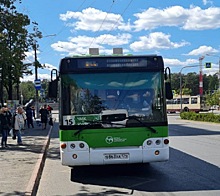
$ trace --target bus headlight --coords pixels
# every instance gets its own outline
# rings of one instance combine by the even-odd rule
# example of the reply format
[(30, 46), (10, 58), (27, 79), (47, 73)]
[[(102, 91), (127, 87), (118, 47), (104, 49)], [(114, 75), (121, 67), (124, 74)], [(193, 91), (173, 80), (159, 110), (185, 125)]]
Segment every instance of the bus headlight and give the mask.
[(156, 142), (156, 145), (160, 145), (161, 144), (161, 140), (156, 140), (155, 144)]
[(69, 146), (73, 149), (75, 148), (75, 144), (73, 143)]
[(85, 147), (84, 143), (80, 143), (79, 146), (80, 148), (84, 148)]
[(147, 143), (148, 146), (152, 144), (152, 141), (150, 140), (148, 140)]

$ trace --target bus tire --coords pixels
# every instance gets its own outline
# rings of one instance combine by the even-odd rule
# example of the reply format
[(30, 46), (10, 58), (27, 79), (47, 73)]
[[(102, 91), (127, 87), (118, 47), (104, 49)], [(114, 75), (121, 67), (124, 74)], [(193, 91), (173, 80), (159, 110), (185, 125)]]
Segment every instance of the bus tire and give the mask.
[(184, 110), (184, 112), (189, 112), (189, 108), (187, 107), (185, 107)]

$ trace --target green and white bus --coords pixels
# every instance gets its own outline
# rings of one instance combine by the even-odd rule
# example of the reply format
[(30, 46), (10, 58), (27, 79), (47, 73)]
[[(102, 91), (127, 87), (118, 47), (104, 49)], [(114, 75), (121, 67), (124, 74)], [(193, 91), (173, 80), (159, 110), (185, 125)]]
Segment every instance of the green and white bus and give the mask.
[(60, 63), (59, 71), (55, 80), (53, 80), (49, 86), (49, 95), (54, 96), (58, 85), (58, 97), (60, 105), (59, 118), (59, 125), (60, 151), (62, 164), (68, 166), (119, 164), (146, 163), (161, 161), (167, 161), (169, 158), (169, 149), (168, 126), (166, 107), (166, 98), (172, 98), (172, 93), (169, 80), (170, 78), (170, 72), (169, 68), (164, 69), (164, 64), (161, 56), (153, 55), (138, 56), (126, 55), (120, 55), (102, 56), (96, 55), (68, 57), (62, 59)]

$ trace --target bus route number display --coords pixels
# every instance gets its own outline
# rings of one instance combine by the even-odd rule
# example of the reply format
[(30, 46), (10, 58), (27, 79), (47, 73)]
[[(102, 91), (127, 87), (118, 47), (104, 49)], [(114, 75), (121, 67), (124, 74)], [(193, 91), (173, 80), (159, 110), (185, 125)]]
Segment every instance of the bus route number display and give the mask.
[(101, 120), (101, 116), (100, 114), (96, 115), (98, 114), (92, 114), (88, 115), (69, 115), (63, 116), (63, 125), (69, 126), (74, 125), (86, 125), (93, 122), (99, 121)]

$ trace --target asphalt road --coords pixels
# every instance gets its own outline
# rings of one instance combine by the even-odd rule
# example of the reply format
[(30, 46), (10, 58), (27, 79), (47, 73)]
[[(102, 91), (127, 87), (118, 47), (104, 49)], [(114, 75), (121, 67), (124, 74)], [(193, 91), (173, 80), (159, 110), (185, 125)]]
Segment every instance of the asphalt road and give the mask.
[(178, 115), (169, 115), (170, 139), (170, 160), (167, 162), (163, 162), (140, 165), (94, 166), (84, 167), (80, 167), (72, 169), (61, 165), (59, 158), (59, 150), (58, 127), (53, 129), (49, 150), (42, 176), (39, 186), (37, 196), (67, 195), (85, 196), (106, 195), (133, 195), (137, 196), (142, 195), (193, 195), (216, 196), (220, 195), (220, 153), (219, 149), (220, 143), (220, 124), (187, 121), (179, 119)]

